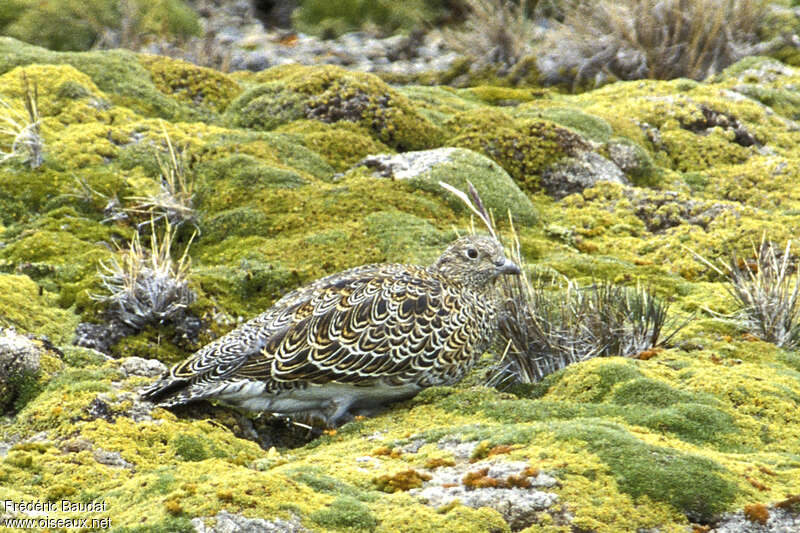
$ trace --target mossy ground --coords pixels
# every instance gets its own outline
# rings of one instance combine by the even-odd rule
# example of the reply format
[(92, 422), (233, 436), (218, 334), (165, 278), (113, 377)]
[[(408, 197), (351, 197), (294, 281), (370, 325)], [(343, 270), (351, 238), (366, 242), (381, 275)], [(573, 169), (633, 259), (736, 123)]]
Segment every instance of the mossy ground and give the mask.
[[(496, 511), (454, 505), (436, 512), (403, 491), (381, 493), (374, 480), (453, 458), (436, 444), (442, 437), (514, 446), (507, 455), (557, 477), (556, 491), (577, 528), (610, 533), (650, 528), (683, 532), (690, 520), (705, 522), (719, 513), (800, 493), (800, 360), (797, 354), (754, 339), (726, 316), (735, 309), (718, 276), (690, 251), (714, 261), (747, 252), (763, 233), (781, 245), (800, 230), (797, 105), (790, 92), (800, 75), (782, 73), (766, 82), (751, 73), (770, 67), (750, 59), (705, 84), (687, 81), (618, 83), (577, 97), (538, 90), (391, 87), (371, 76), (336, 68), (280, 67), (256, 75), (232, 76), (128, 52), (54, 53), (2, 37), (0, 41), (0, 97), (22, 111), (20, 68), (39, 84), (46, 163), (36, 171), (12, 160), (0, 168), (0, 325), (47, 337), (64, 351), (63, 366), (15, 416), (0, 421), (0, 440), (36, 438), (41, 442), (17, 444), (0, 462), (0, 499), (105, 499), (119, 531), (187, 529), (189, 519), (226, 510), (254, 517), (297, 519), (314, 530), (403, 531), (504, 531), (508, 528)], [(516, 395), (481, 388), (433, 389), (374, 418), (351, 423), (300, 448), (265, 451), (217, 423), (156, 411), (154, 420), (133, 421), (131, 393), (150, 379), (122, 376), (117, 362), (69, 345), (78, 321), (103, 321), (103, 305), (88, 296), (100, 289), (96, 272), (148, 217), (116, 218), (114, 208), (160, 190), (155, 154), (166, 155), (164, 128), (184, 158), (193, 188), (198, 234), (190, 248), (192, 289), (199, 295), (189, 310), (203, 321), (205, 341), (265, 309), (283, 293), (320, 276), (365, 263), (387, 261), (429, 262), (470, 219), (439, 193), (356, 171), (338, 175), (367, 154), (460, 145), (481, 152), (511, 176), (539, 215), (517, 225), (522, 251), (534, 271), (549, 277), (651, 284), (677, 314), (696, 313), (673, 347), (646, 361), (609, 358), (575, 365)], [(608, 156), (614, 143), (631, 144), (642, 164), (629, 172), (638, 192), (603, 184), (555, 202), (538, 189), (538, 177), (547, 166), (575, 150), (592, 149)], [(112, 353), (173, 361), (188, 355), (190, 343), (177, 342), (173, 326), (158, 324), (111, 347)], [(555, 512), (541, 514), (529, 531), (566, 531)], [(419, 438), (426, 440), (418, 452), (371, 456), (377, 446), (394, 448)], [(179, 255), (194, 229), (185, 223), (173, 250)], [(120, 462), (100, 461), (106, 452), (119, 453)], [(495, 213), (502, 232), (506, 213)]]

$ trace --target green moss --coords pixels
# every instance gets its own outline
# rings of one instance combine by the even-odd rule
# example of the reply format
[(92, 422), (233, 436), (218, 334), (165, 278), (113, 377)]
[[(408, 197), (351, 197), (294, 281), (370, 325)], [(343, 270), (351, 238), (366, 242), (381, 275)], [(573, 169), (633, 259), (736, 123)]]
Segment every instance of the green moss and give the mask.
[(188, 517), (176, 517), (168, 517), (160, 521), (149, 523), (145, 525), (116, 527), (113, 531), (116, 533), (194, 533), (196, 529)]
[(21, 410), (26, 404), (40, 393), (43, 387), (39, 371), (24, 371), (6, 378), (0, 384), (0, 413), (4, 413), (8, 411), (17, 412)]
[(218, 71), (194, 65), (184, 61), (159, 56), (141, 55), (138, 60), (148, 70), (155, 85), (160, 91), (169, 96), (173, 96), (187, 105), (200, 105), (216, 112), (223, 112), (228, 105), (242, 90), (238, 83)]
[[(297, 275), (290, 269), (278, 263), (267, 263), (258, 259), (246, 259), (234, 266), (198, 267), (194, 269), (194, 279), (201, 285), (206, 298), (225, 302), (225, 310), (235, 316), (250, 317), (268, 308), (274, 301), (297, 285), (299, 281)], [(232, 239), (222, 246), (231, 245)]]
[(175, 454), (185, 461), (201, 461), (207, 459), (210, 455), (202, 440), (195, 436), (187, 434), (179, 434), (172, 439), (171, 444), (175, 450)]
[(742, 85), (737, 85), (737, 91), (771, 108), (777, 113), (792, 120), (796, 120), (800, 119), (800, 97), (790, 88), (779, 88), (765, 87), (761, 85), (751, 84), (746, 84)]
[(271, 130), (281, 125), (300, 119), (304, 117), (304, 103), (307, 98), (304, 94), (288, 89), (280, 82), (272, 82), (259, 85), (245, 91), (231, 103), (228, 114), (234, 125), (247, 128), (262, 130)]
[(160, 37), (161, 39), (182, 38), (201, 33), (197, 14), (181, 0), (160, 0), (134, 5), (135, 12), (128, 15), (129, 28), (121, 28), (123, 16), (119, 2), (107, 0), (71, 1), (42, 1), (23, 0), (12, 3), (12, 9), (6, 8), (3, 34), (53, 50), (88, 50), (101, 39), (103, 33), (111, 30), (129, 32), (130, 38)]
[(800, 372), (800, 354), (793, 352), (783, 352), (780, 356), (780, 360), (786, 365), (792, 368), (798, 372)]
[(326, 38), (332, 38), (348, 32), (362, 30), (366, 28), (376, 28), (385, 34), (393, 34), (399, 31), (408, 32), (434, 19), (436, 12), (442, 8), (442, 1), (427, 2), (422, 0), (412, 0), (405, 2), (400, 6), (388, 0), (367, 1), (359, 0), (343, 0), (334, 5), (322, 0), (303, 0), (292, 16), (294, 24), (301, 31)]
[(520, 118), (542, 118), (575, 131), (588, 139), (597, 142), (608, 142), (614, 131), (609, 124), (604, 120), (574, 108), (558, 107), (547, 107), (539, 109), (532, 107), (525, 107), (523, 111), (514, 114)]
[(70, 367), (76, 368), (80, 368), (92, 366), (99, 366), (106, 362), (107, 358), (104, 354), (92, 349), (76, 346), (62, 346), (64, 363)]
[(492, 159), (513, 177), (523, 191), (535, 193), (538, 189), (538, 178), (545, 169), (562, 157), (572, 154), (577, 150), (588, 149), (586, 142), (578, 135), (549, 121), (532, 119), (520, 120), (514, 127), (494, 127), (489, 129), (470, 127), (449, 141), (451, 145), (471, 149), (483, 154)]
[(309, 182), (295, 171), (268, 165), (249, 155), (233, 155), (198, 167), (197, 206), (212, 213), (228, 211), (258, 200), (259, 196), (263, 196), (265, 189), (292, 189), (304, 186)]
[(729, 507), (738, 493), (736, 485), (729, 479), (729, 475), (720, 464), (701, 456), (683, 453), (673, 449), (645, 444), (618, 425), (599, 422), (568, 422), (558, 426), (555, 432), (557, 438), (567, 440), (581, 440), (608, 465), (621, 490), (636, 498), (647, 496), (653, 501), (668, 503), (687, 515), (693, 521), (706, 522)]
[(297, 469), (291, 476), (293, 480), (306, 484), (315, 491), (328, 494), (335, 496), (344, 496), (366, 502), (371, 502), (376, 500), (377, 496), (374, 492), (361, 489), (330, 476), (321, 473), (320, 468), (309, 468)]
[(192, 352), (201, 347), (190, 343), (186, 337), (177, 332), (174, 324), (164, 324), (156, 326), (149, 325), (134, 335), (125, 336), (110, 348), (112, 355), (119, 358), (129, 357), (155, 358), (167, 364), (177, 363)]
[(387, 262), (408, 262), (420, 264), (428, 264), (434, 260), (445, 246), (454, 239), (454, 235), (438, 230), (427, 221), (413, 215), (396, 211), (381, 211), (373, 213), (364, 218), (364, 222), (367, 232), (378, 240), (378, 244)]
[(727, 132), (717, 129), (703, 136), (681, 129), (662, 129), (661, 138), (666, 150), (672, 161), (672, 168), (684, 172), (703, 170), (722, 164), (737, 164), (746, 161), (749, 156), (755, 153), (754, 149), (737, 145)]
[(562, 378), (551, 388), (549, 393), (550, 397), (568, 398), (572, 401), (595, 402), (604, 401), (615, 386), (642, 377), (641, 373), (633, 361), (618, 357), (596, 358), (568, 368)]
[(675, 389), (663, 382), (645, 378), (638, 378), (621, 383), (614, 391), (610, 398), (612, 402), (622, 405), (641, 404), (657, 407), (665, 407), (670, 406), (676, 403), (692, 401), (694, 396)]
[(348, 71), (334, 66), (312, 67), (289, 65), (266, 70), (258, 74), (258, 79), (266, 84), (249, 89), (232, 103), (226, 116), (237, 125), (260, 129), (273, 128), (282, 123), (299, 118), (307, 118), (329, 123), (344, 121), (354, 122), (367, 129), (378, 140), (399, 150), (411, 150), (427, 148), (438, 144), (440, 133), (436, 127), (418, 114), (406, 98), (373, 75)]
[[(97, 269), (101, 261), (106, 260), (112, 255), (111, 251), (99, 241), (82, 240), (63, 227), (59, 231), (39, 230), (31, 230), (0, 251), (0, 259), (16, 266), (21, 271), (37, 279), (42, 288), (58, 294), (58, 303), (65, 308), (70, 307), (78, 300), (85, 304), (89, 304), (87, 291), (94, 288)], [(62, 329), (57, 335), (63, 339), (64, 333)]]
[(90, 90), (83, 85), (76, 81), (68, 80), (58, 86), (56, 90), (58, 98), (77, 99), (87, 98), (91, 96)]
[(392, 151), (388, 146), (372, 138), (367, 130), (361, 126), (353, 123), (343, 121), (331, 124), (327, 124), (309, 120), (296, 120), (276, 130), (282, 132), (298, 134), (300, 142), (306, 147), (321, 155), (335, 171), (343, 171), (348, 169), (369, 154), (387, 153)]
[[(15, 38), (55, 50), (88, 50), (99, 37), (96, 28), (92, 26), (92, 21), (81, 15), (80, 5), (76, 2), (37, 2), (21, 2), (13, 19), (8, 21), (3, 33)], [(112, 3), (104, 0), (93, 0), (88, 7), (102, 26), (112, 27), (114, 15)]]
[(542, 96), (542, 91), (539, 89), (515, 88), (482, 85), (482, 86), (471, 87), (464, 91), (474, 96), (482, 102), (495, 106), (515, 106), (538, 98)]
[(15, 67), (33, 64), (68, 64), (90, 77), (95, 84), (107, 94), (112, 103), (127, 107), (146, 116), (153, 116), (176, 120), (187, 119), (209, 118), (208, 114), (189, 105), (184, 105), (164, 95), (152, 82), (148, 71), (139, 63), (137, 54), (124, 50), (119, 50), (96, 52), (55, 52), (23, 43), (8, 37), (0, 37), (0, 73), (7, 72)]
[[(717, 444), (726, 433), (738, 433), (732, 417), (723, 411), (706, 405), (694, 403), (681, 403), (643, 415), (641, 419), (631, 418), (631, 422), (640, 424), (657, 431), (666, 431), (674, 434), (688, 442), (699, 444)], [(743, 451), (742, 447), (734, 446), (735, 451)], [(722, 448), (728, 448), (726, 443)]]
[(372, 531), (380, 524), (368, 507), (357, 499), (347, 496), (342, 496), (335, 499), (326, 509), (313, 512), (310, 517), (313, 521), (321, 526), (332, 529), (349, 531), (356, 530)]
[(16, 328), (20, 332), (33, 333), (46, 336), (53, 342), (57, 344), (69, 343), (79, 318), (69, 311), (60, 309), (56, 303), (56, 297), (51, 293), (42, 291), (29, 277), (16, 275), (0, 274), (0, 326)]
[(263, 211), (250, 207), (239, 207), (222, 211), (202, 222), (201, 229), (203, 236), (209, 240), (218, 242), (230, 237), (239, 237), (251, 235), (266, 235), (275, 234), (270, 229), (270, 219)]

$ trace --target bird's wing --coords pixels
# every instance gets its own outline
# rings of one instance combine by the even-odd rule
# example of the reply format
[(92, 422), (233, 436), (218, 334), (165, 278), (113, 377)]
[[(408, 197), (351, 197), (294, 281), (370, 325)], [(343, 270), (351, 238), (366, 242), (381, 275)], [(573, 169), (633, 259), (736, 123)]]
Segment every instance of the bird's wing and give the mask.
[(418, 267), (385, 264), (364, 266), (324, 278), (286, 295), (266, 312), (206, 346), (185, 361), (175, 366), (158, 382), (142, 391), (144, 398), (157, 399), (189, 385), (195, 390), (213, 387), (224, 381), (249, 380), (263, 381), (269, 390), (292, 389), (300, 383), (339, 383), (367, 384), (378, 378), (399, 385), (415, 381), (422, 374), (432, 373), (446, 381), (454, 381), (478, 340), (472, 337), (479, 328), (474, 327), (475, 316), (460, 309), (460, 296), (457, 290)]
[(477, 318), (461, 309), (458, 291), (419, 268), (397, 265), (386, 265), (383, 270), (376, 272), (357, 272), (344, 276), (333, 277), (313, 290), (309, 297), (294, 302), (286, 326), (272, 334), (258, 354), (249, 357), (233, 374), (237, 377), (288, 382), (302, 381), (314, 383), (337, 382), (363, 384), (378, 378), (401, 384), (412, 381), (422, 373), (435, 369), (433, 373), (444, 376), (457, 371), (471, 355), (471, 348), (477, 341), (469, 335), (477, 330), (471, 322)]
[(171, 368), (169, 375), (170, 379), (191, 380), (195, 382), (201, 378), (205, 381), (216, 381), (228, 377), (243, 365), (251, 357), (256, 356), (272, 337), (289, 327), (296, 319), (297, 310), (313, 298), (314, 294), (342, 279), (375, 275), (382, 265), (375, 264), (358, 267), (340, 274), (336, 274), (320, 279), (286, 294), (265, 312), (225, 335), (208, 344), (180, 363)]

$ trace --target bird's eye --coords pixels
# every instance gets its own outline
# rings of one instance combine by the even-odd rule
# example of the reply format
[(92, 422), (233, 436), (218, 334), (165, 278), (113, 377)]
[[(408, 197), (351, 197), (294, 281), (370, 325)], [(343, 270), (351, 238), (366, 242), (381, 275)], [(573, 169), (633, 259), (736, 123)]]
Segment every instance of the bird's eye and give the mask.
[(470, 259), (475, 259), (479, 256), (477, 250), (473, 248), (469, 248), (466, 252), (467, 257)]

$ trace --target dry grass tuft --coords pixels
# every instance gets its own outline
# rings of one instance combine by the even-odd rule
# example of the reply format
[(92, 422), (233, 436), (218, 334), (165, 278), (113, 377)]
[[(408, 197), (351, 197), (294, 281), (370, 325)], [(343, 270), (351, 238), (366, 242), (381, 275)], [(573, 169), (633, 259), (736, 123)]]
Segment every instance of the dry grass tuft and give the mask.
[(158, 193), (144, 197), (140, 196), (128, 198), (137, 203), (133, 206), (125, 209), (132, 214), (147, 215), (148, 219), (141, 223), (139, 227), (162, 220), (177, 228), (187, 222), (197, 226), (196, 213), (193, 206), (194, 194), (194, 183), (187, 175), (187, 169), (182, 153), (175, 148), (165, 128), (162, 123), (163, 132), (167, 148), (167, 157), (165, 161), (156, 151), (155, 156), (160, 173), (160, 189)]
[[(700, 80), (719, 72), (742, 57), (769, 50), (770, 43), (761, 43), (758, 34), (768, 7), (766, 0), (602, 0), (595, 2), (568, 0), (562, 4), (563, 19), (548, 36), (543, 47), (547, 52), (538, 61), (544, 79), (552, 83), (570, 82), (575, 86), (594, 85), (617, 79), (628, 80), (645, 78), (668, 79), (683, 77)], [(773, 45), (784, 44), (779, 38)]]
[[(533, 383), (570, 364), (599, 356), (634, 356), (668, 343), (688, 322), (676, 323), (667, 319), (669, 304), (655, 297), (653, 290), (641, 286), (625, 287), (603, 282), (582, 288), (568, 279), (562, 284), (531, 282), (526, 275), (518, 237), (509, 213), (511, 240), (506, 253), (524, 272), (519, 276), (503, 276), (499, 282), (501, 305), (498, 346), (505, 350), (490, 373), (486, 383), (491, 386), (503, 386), (514, 382)], [(468, 182), (468, 195), (440, 181), (441, 186), (456, 196), (480, 219), (495, 238), (499, 238), (494, 222), (473, 186)], [(666, 327), (670, 331), (663, 336)]]
[(137, 330), (151, 324), (160, 324), (180, 318), (188, 305), (195, 301), (195, 295), (188, 286), (188, 274), (191, 260), (188, 256), (189, 242), (177, 263), (173, 261), (170, 251), (172, 247), (174, 234), (168, 222), (160, 241), (155, 232), (155, 224), (151, 224), (150, 250), (144, 249), (136, 232), (127, 250), (119, 250), (119, 256), (108, 263), (102, 263), (99, 275), (106, 294), (91, 294), (92, 299), (109, 304), (109, 313), (121, 322)]
[[(562, 284), (537, 280), (533, 282), (524, 274), (516, 277), (503, 277), (500, 288), (503, 305), (499, 329), (499, 344), (504, 351), (488, 381), (489, 386), (503, 386), (514, 382), (533, 383), (568, 365), (595, 357), (610, 356), (635, 356), (647, 350), (667, 344), (689, 321), (677, 322), (668, 318), (669, 304), (657, 298), (652, 289), (641, 286), (625, 287), (602, 281), (583, 288), (566, 278)], [(510, 247), (510, 257), (522, 267), (525, 263), (521, 255), (519, 240), (511, 222), (512, 241)]]
[(695, 257), (727, 280), (726, 289), (739, 305), (737, 314), (739, 320), (748, 332), (762, 340), (773, 343), (782, 348), (793, 349), (800, 345), (800, 259), (791, 256), (791, 240), (787, 243), (782, 253), (763, 233), (760, 245), (752, 247), (753, 252), (750, 258), (740, 258), (734, 252), (727, 263), (721, 261), (721, 268), (715, 265), (701, 255), (687, 248)]
[(729, 291), (741, 307), (739, 314), (747, 330), (754, 335), (765, 341), (773, 343), (780, 347), (791, 349), (800, 346), (800, 303), (798, 299), (800, 292), (800, 278), (797, 274), (800, 263), (797, 259), (791, 260), (791, 242), (787, 242), (783, 254), (763, 237), (758, 249), (753, 248), (754, 257), (753, 261), (745, 261), (733, 255), (727, 268), (728, 272)]
[[(504, 303), (499, 336), (505, 351), (490, 379), (492, 386), (512, 382), (533, 383), (568, 365), (595, 357), (610, 356), (634, 356), (649, 349), (666, 344), (685, 324), (673, 325), (668, 319), (668, 304), (655, 297), (653, 291), (642, 286), (624, 287), (604, 282), (581, 288), (569, 280), (565, 286), (539, 282), (531, 283), (526, 279), (505, 279), (502, 288)], [(662, 333), (669, 327), (671, 331), (663, 338)]]
[(487, 67), (497, 68), (499, 74), (504, 75), (510, 73), (521, 60), (532, 53), (534, 44), (541, 36), (541, 30), (527, 15), (533, 8), (528, 5), (536, 3), (529, 0), (521, 0), (520, 4), (503, 0), (465, 0), (468, 11), (466, 19), (460, 28), (443, 30), (442, 35), (449, 47), (463, 55), (474, 59), (473, 70), (480, 70)]
[(19, 157), (23, 159), (33, 169), (38, 168), (43, 162), (44, 141), (41, 134), (38, 104), (38, 85), (35, 81), (31, 83), (24, 71), (22, 71), (23, 95), (25, 110), (24, 114), (14, 108), (4, 100), (0, 98), (0, 162)]

